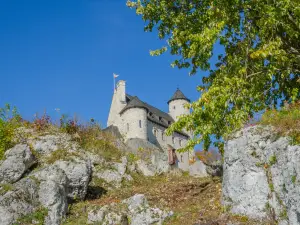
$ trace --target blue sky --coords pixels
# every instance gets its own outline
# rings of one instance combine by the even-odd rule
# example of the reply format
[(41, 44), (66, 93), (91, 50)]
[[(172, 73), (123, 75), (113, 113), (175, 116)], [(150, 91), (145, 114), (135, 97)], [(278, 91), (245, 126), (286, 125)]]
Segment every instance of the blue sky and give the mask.
[(201, 74), (192, 77), (188, 76), (188, 70), (173, 69), (170, 64), (174, 58), (168, 54), (158, 57), (149, 56), (149, 51), (166, 44), (159, 40), (155, 33), (147, 33), (143, 31), (144, 23), (140, 17), (136, 15), (134, 11), (126, 7), (126, 0), (0, 0), (0, 7), (0, 107), (7, 103), (17, 106), (21, 114), (27, 119), (31, 119), (36, 112), (42, 113), (45, 109), (50, 116), (57, 117), (54, 108), (60, 108), (62, 113), (66, 113), (71, 116), (75, 113), (82, 120), (88, 120), (93, 117), (105, 127), (113, 91), (113, 72), (120, 74), (120, 78), (127, 81), (127, 92), (132, 95), (136, 95), (141, 99), (165, 111), (169, 110), (167, 102), (178, 86), (191, 100), (195, 100), (200, 96), (195, 87), (201, 82)]

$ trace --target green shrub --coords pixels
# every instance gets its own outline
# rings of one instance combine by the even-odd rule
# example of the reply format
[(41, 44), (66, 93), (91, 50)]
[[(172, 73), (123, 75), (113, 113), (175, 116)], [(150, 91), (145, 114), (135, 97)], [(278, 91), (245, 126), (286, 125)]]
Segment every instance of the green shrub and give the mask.
[(269, 110), (264, 113), (262, 117), (262, 119), (260, 123), (264, 125), (272, 125), (281, 136), (290, 136), (292, 139), (292, 144), (300, 144), (300, 101), (297, 102), (292, 104), (287, 104), (279, 110)]
[(15, 107), (11, 108), (9, 104), (6, 104), (4, 108), (0, 108), (0, 161), (4, 156), (4, 154), (6, 150), (14, 146), (14, 138), (16, 129), (20, 126), (21, 120), (22, 120)]
[(68, 133), (69, 134), (75, 134), (79, 132), (80, 126), (76, 117), (74, 115), (74, 119), (68, 119), (68, 116), (64, 114), (63, 114), (60, 119), (60, 129), (64, 132)]
[(103, 132), (98, 124), (94, 123), (92, 123), (85, 126), (80, 126), (80, 128), (78, 131), (78, 141), (82, 148), (95, 154), (102, 156), (104, 159), (109, 160), (119, 160), (122, 156), (123, 155), (121, 151), (115, 146), (114, 142), (116, 141), (114, 137), (110, 134)]
[(274, 165), (277, 161), (276, 155), (272, 155), (274, 156), (271, 156), (269, 161), (270, 165)]

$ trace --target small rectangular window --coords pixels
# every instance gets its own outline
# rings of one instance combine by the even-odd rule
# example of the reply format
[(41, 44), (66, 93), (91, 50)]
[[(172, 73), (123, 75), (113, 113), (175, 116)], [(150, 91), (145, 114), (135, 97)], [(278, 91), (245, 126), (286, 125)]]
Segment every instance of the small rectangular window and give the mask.
[(142, 128), (142, 122), (143, 121), (139, 120), (139, 127)]
[(162, 133), (162, 140), (164, 141), (165, 140), (165, 136), (163, 132)]
[(175, 144), (175, 139), (176, 138), (172, 137), (172, 143)]
[(127, 133), (129, 130), (129, 123), (127, 123)]
[(179, 140), (179, 145), (182, 146), (182, 140)]

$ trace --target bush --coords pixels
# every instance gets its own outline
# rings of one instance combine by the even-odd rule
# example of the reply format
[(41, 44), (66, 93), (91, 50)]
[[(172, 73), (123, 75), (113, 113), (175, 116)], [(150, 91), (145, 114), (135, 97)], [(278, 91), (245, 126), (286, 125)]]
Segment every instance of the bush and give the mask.
[(17, 111), (16, 107), (15, 107), (11, 109), (10, 105), (6, 104), (4, 108), (0, 108), (0, 161), (4, 156), (4, 154), (6, 150), (14, 146), (14, 140), (15, 130), (19, 127), (22, 120), (20, 116)]
[(122, 153), (114, 144), (115, 139), (111, 134), (105, 133), (101, 130), (100, 125), (92, 121), (92, 122), (88, 124), (85, 126), (81, 125), (77, 133), (79, 138), (78, 139), (79, 143), (83, 149), (84, 149), (93, 153), (101, 156), (107, 160), (118, 160), (122, 157)]
[(295, 144), (300, 144), (300, 101), (297, 102), (292, 104), (287, 104), (279, 110), (268, 110), (263, 114), (262, 119), (260, 123), (264, 125), (272, 125), (281, 136), (290, 136), (292, 139), (292, 143)]
[(42, 117), (38, 117), (37, 113), (35, 116), (35, 118), (32, 125), (33, 125), (34, 129), (38, 131), (43, 131), (47, 129), (51, 125), (51, 121), (50, 116), (47, 115), (45, 111)]
[(60, 127), (62, 131), (67, 133), (69, 134), (73, 134), (78, 133), (79, 129), (80, 129), (80, 125), (79, 125), (77, 120), (75, 116), (74, 119), (68, 119), (68, 116), (64, 114), (64, 115), (61, 116), (60, 121)]

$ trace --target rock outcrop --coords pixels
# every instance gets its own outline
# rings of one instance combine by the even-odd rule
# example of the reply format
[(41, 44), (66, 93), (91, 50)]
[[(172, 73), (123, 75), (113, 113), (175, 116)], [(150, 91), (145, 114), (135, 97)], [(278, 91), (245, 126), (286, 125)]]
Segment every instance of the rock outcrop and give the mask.
[(158, 224), (162, 224), (165, 219), (173, 215), (173, 212), (169, 212), (161, 210), (157, 208), (151, 208), (149, 205), (147, 200), (144, 195), (138, 194), (130, 198), (122, 201), (120, 204), (113, 203), (105, 206), (97, 210), (93, 210), (88, 213), (88, 219), (87, 224), (98, 224), (100, 223), (104, 225), (112, 225), (117, 224), (126, 225), (130, 224), (131, 225), (143, 225)]
[(89, 182), (91, 178), (92, 170), (91, 162), (88, 160), (86, 161), (79, 158), (74, 157), (72, 160), (68, 161), (56, 161), (55, 163), (60, 169), (64, 171), (68, 179), (67, 192), (69, 198), (75, 200), (84, 200), (85, 197), (87, 193), (87, 189)]
[(13, 183), (19, 180), (26, 171), (36, 162), (34, 157), (30, 150), (29, 146), (24, 144), (19, 144), (14, 147), (10, 149), (5, 152), (5, 160), (0, 163), (0, 183), (6, 182), (9, 183)]
[(225, 147), (223, 185), (223, 203), (232, 213), (246, 215), (252, 218), (270, 219), (278, 221), (282, 224), (296, 225), (300, 223), (300, 146), (292, 146), (289, 139), (285, 137), (278, 137), (271, 127), (254, 126), (256, 127), (246, 128), (236, 133), (227, 143)]

